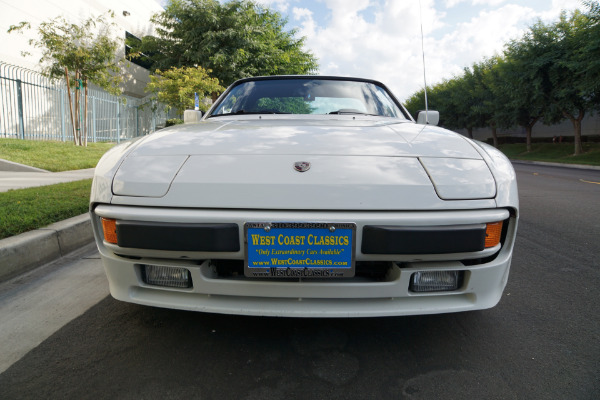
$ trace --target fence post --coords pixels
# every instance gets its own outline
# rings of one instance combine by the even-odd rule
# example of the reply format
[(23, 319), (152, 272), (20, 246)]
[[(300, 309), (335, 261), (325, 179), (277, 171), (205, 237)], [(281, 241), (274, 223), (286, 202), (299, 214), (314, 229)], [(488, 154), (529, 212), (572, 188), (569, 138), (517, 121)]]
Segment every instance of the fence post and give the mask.
[(19, 127), (19, 134), (21, 139), (24, 139), (24, 124), (23, 101), (22, 90), (21, 81), (22, 80), (18, 79), (16, 80), (17, 86), (18, 107)]
[(155, 132), (156, 130), (156, 113), (157, 107), (155, 110), (154, 107), (154, 102), (152, 99), (152, 130), (149, 132)]
[(97, 140), (96, 135), (96, 98), (94, 97), (92, 97), (92, 129), (93, 137), (93, 141), (95, 144)]
[(65, 118), (65, 114), (64, 99), (65, 95), (64, 90), (61, 89), (60, 91), (61, 109), (60, 107), (61, 119), (61, 125), (62, 141), (66, 143), (66, 133)]
[(117, 143), (120, 143), (120, 105), (118, 100), (118, 98), (116, 102), (117, 110), (117, 116), (116, 114), (117, 120), (117, 125), (116, 123), (117, 131)]
[[(11, 137), (19, 139), (47, 139), (69, 141), (69, 134), (76, 141), (76, 122), (80, 122), (79, 118), (74, 121), (72, 109), (73, 105), (68, 76), (57, 85), (42, 77), (39, 73), (5, 63), (0, 60), (0, 137)], [(122, 105), (121, 100), (103, 91), (94, 91), (95, 95), (92, 99), (91, 122), (87, 127), (91, 128), (94, 142), (101, 140), (108, 140), (120, 143), (122, 134), (125, 139), (136, 137), (156, 131), (158, 122), (162, 121), (163, 115), (162, 109), (155, 99), (149, 98), (139, 99), (134, 102), (130, 99), (132, 106)], [(135, 116), (135, 127), (130, 123)], [(112, 137), (116, 129), (117, 138)], [(114, 106), (110, 103), (116, 98)], [(145, 100), (144, 106), (138, 104)], [(88, 93), (93, 90), (88, 88)], [(135, 106), (135, 111), (130, 108)]]

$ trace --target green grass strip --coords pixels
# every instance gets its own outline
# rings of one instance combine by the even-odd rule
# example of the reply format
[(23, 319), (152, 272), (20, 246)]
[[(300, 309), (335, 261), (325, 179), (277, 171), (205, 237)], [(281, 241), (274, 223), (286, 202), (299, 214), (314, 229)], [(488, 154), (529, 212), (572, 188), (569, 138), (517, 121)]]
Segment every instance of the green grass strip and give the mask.
[(92, 179), (38, 187), (0, 192), (0, 239), (44, 227), (53, 223), (82, 214), (88, 211)]
[(87, 147), (76, 146), (72, 143), (62, 142), (25, 140), (13, 139), (0, 139), (0, 159), (3, 159), (55, 172), (81, 169), (94, 168), (101, 157), (108, 150), (115, 145), (113, 143), (89, 143)]
[(593, 165), (600, 166), (600, 143), (583, 143), (584, 154), (578, 156), (574, 156), (574, 143), (533, 143), (531, 152), (526, 152), (526, 144), (507, 144), (498, 146), (500, 150), (511, 159), (520, 160), (537, 161), (572, 164)]

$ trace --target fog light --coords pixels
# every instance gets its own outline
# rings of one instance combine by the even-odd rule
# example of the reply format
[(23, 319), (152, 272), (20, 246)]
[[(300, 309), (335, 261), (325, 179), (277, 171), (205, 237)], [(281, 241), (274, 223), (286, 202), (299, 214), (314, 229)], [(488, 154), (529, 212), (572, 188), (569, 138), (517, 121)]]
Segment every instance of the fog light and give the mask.
[(144, 265), (142, 269), (144, 282), (151, 285), (180, 288), (188, 288), (192, 287), (192, 282), (189, 270), (183, 268), (152, 265)]
[(461, 284), (463, 272), (461, 271), (419, 271), (421, 272), (416, 272), (411, 276), (410, 290), (414, 292), (429, 292), (450, 291), (458, 289), (459, 285)]

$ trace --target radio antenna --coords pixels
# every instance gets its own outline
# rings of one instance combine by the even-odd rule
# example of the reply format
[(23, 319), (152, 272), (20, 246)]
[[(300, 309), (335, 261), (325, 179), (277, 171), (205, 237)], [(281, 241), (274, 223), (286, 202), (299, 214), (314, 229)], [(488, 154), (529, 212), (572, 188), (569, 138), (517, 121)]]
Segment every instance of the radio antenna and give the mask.
[(422, 55), (423, 66), (424, 86), (424, 91), (425, 109), (426, 113), (425, 114), (426, 124), (428, 124), (429, 123), (428, 118), (428, 101), (427, 94), (426, 71), (425, 58), (424, 45), (424, 41), (422, 17), (422, 12), (421, 1), (419, 0), (420, 22), (421, 33)]

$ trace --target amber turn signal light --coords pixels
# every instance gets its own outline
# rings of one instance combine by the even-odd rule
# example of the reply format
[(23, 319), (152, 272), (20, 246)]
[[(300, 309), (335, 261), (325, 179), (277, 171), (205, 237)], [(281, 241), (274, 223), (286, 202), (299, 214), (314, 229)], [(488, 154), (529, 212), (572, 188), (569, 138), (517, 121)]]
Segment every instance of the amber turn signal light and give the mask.
[(104, 240), (109, 243), (116, 244), (117, 244), (116, 222), (117, 221), (113, 219), (101, 218), (104, 235)]
[(493, 247), (499, 244), (500, 242), (503, 224), (501, 220), (500, 222), (490, 223), (487, 224), (486, 229), (485, 248)]

